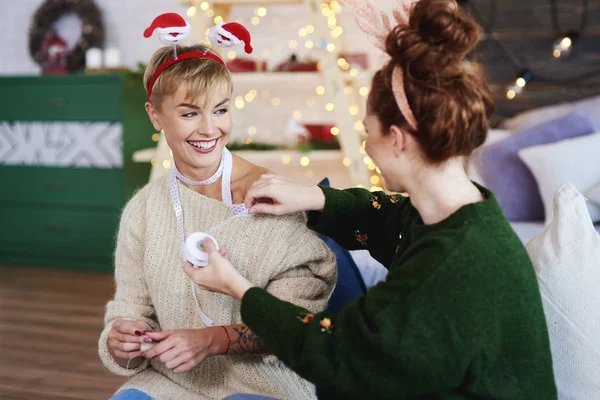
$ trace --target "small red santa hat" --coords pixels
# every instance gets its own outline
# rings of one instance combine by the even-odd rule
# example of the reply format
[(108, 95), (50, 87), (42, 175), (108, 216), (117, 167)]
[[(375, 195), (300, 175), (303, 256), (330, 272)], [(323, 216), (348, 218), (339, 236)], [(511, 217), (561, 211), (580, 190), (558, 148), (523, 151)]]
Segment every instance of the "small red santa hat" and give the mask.
[(149, 38), (157, 28), (184, 28), (188, 26), (188, 24), (183, 17), (176, 13), (166, 13), (160, 15), (154, 19), (151, 25), (144, 32), (144, 37)]
[(249, 31), (242, 25), (236, 22), (231, 22), (229, 23), (220, 23), (217, 28), (217, 32), (222, 35), (231, 40), (235, 43), (244, 43), (244, 50), (247, 54), (251, 54), (253, 51), (251, 44), (251, 35)]

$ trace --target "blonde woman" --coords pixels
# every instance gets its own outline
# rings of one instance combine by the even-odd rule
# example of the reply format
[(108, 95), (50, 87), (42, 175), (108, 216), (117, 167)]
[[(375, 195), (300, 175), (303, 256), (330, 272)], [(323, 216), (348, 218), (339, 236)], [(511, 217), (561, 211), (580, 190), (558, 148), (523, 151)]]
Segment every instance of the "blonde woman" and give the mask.
[(250, 393), (289, 399), (315, 399), (314, 387), (274, 358), (266, 355), (264, 345), (241, 320), (238, 301), (226, 296), (196, 290), (184, 271), (185, 240), (192, 233), (213, 230), (211, 234), (228, 251), (221, 253), (234, 263), (245, 278), (274, 295), (316, 312), (324, 309), (336, 281), (336, 260), (325, 244), (306, 227), (304, 215), (297, 213), (288, 217), (248, 216), (243, 203), (249, 189), (265, 170), (229, 153), (225, 148), (232, 131), (232, 77), (220, 57), (205, 46), (177, 47), (178, 60), (173, 61), (173, 48), (165, 47), (154, 53), (143, 80), (149, 96), (146, 108), (155, 130), (163, 130), (173, 155), (175, 167), (171, 175), (145, 186), (129, 201), (122, 214), (117, 242), (115, 265), (116, 296), (108, 304), (105, 318), (106, 326), (99, 340), (99, 351), (102, 361), (112, 373), (131, 377), (114, 399), (221, 399), (233, 393)]

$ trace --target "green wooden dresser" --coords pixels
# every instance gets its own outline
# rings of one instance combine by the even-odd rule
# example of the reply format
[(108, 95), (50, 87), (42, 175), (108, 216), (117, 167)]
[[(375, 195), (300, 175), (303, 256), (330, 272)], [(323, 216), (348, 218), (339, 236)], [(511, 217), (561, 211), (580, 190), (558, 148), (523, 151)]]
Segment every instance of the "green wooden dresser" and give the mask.
[(134, 192), (148, 181), (151, 165), (134, 163), (131, 156), (135, 151), (154, 146), (152, 139), (153, 129), (144, 110), (145, 95), (140, 75), (129, 73), (122, 74), (46, 76), (0, 77), (0, 263), (42, 265), (112, 271), (114, 247), (119, 215), (124, 205)]

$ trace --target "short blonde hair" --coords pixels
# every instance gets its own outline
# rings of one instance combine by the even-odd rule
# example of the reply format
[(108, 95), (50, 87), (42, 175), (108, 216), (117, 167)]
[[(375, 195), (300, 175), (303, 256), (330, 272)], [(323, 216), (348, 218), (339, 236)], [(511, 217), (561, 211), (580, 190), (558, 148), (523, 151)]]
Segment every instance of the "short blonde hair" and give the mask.
[[(224, 66), (216, 61), (209, 58), (190, 58), (174, 64), (161, 73), (154, 83), (151, 93), (150, 102), (159, 109), (165, 97), (175, 94), (181, 85), (186, 85), (188, 99), (195, 99), (205, 93), (207, 100), (212, 99), (217, 92), (222, 91), (231, 94), (234, 90), (230, 71)], [(147, 93), (148, 91), (148, 84), (159, 66), (173, 57), (173, 47), (163, 47), (155, 52), (146, 68), (143, 81)], [(177, 54), (182, 54), (190, 52), (203, 52), (207, 51), (215, 55), (220, 56), (205, 45), (195, 45), (193, 46), (177, 46)]]

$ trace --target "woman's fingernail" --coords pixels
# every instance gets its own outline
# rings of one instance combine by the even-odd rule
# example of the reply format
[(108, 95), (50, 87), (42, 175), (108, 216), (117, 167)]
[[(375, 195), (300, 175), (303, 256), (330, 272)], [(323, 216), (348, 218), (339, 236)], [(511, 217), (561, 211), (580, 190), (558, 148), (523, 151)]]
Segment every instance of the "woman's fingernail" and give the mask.
[(142, 340), (146, 343), (152, 343), (152, 339), (147, 337), (146, 337)]
[(142, 336), (142, 332), (138, 330), (136, 330), (135, 333), (137, 336)]

